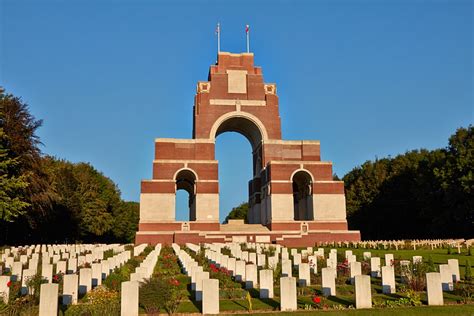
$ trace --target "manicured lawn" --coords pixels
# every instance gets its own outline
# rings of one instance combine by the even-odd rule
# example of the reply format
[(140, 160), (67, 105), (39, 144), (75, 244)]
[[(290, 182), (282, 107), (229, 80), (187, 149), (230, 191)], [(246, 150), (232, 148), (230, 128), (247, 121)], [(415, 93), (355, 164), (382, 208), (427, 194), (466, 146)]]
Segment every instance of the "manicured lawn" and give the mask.
[[(412, 250), (402, 249), (398, 250), (392, 249), (382, 250), (376, 249), (354, 248), (334, 248), (337, 249), (339, 254), (344, 254), (344, 250), (352, 250), (352, 253), (357, 256), (358, 261), (363, 261), (363, 252), (368, 251), (372, 253), (372, 257), (381, 257), (382, 265), (384, 262), (384, 254), (389, 253), (394, 254), (394, 259), (410, 260), (411, 261), (414, 256), (418, 255), (423, 257), (424, 261), (428, 260), (429, 255), (435, 264), (447, 264), (449, 259), (458, 259), (459, 263), (461, 278), (464, 278), (466, 260), (469, 260), (471, 267), (471, 271), (474, 275), (474, 255), (469, 256), (467, 253), (466, 249), (462, 249), (461, 255), (457, 253), (457, 249), (451, 249), (451, 254), (447, 254), (447, 249), (422, 249)], [(332, 247), (325, 247), (325, 251), (326, 255)], [(474, 250), (471, 251), (474, 254)]]
[[(308, 311), (286, 312), (278, 313), (278, 315), (289, 315), (293, 316), (302, 315), (311, 315), (316, 313), (320, 313), (324, 315), (355, 315), (359, 316), (372, 315), (392, 315), (397, 316), (401, 315), (406, 316), (417, 316), (421, 315), (438, 316), (446, 316), (450, 315), (463, 316), (470, 316), (474, 315), (474, 305), (458, 305), (454, 306), (443, 306), (437, 307), (431, 306), (409, 307), (410, 308), (403, 307), (395, 308), (375, 309), (332, 311), (326, 310)], [(268, 315), (268, 313), (245, 313), (245, 315)]]

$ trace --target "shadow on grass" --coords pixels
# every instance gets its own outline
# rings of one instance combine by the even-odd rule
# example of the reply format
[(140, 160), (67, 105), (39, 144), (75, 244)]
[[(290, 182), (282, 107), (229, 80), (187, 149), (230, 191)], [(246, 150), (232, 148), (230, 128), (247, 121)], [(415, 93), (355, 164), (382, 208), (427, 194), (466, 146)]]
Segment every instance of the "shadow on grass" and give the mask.
[(195, 306), (198, 311), (201, 311), (202, 305), (202, 304), (199, 300), (199, 302), (195, 300), (190, 300), (191, 303)]
[(279, 308), (279, 302), (273, 299), (269, 298), (261, 298), (263, 299), (258, 299), (262, 302), (269, 306), (274, 310), (280, 309)]
[(334, 302), (338, 304), (345, 305), (345, 306), (354, 305), (355, 303), (351, 300), (346, 299), (335, 296), (329, 296), (327, 299), (330, 301)]

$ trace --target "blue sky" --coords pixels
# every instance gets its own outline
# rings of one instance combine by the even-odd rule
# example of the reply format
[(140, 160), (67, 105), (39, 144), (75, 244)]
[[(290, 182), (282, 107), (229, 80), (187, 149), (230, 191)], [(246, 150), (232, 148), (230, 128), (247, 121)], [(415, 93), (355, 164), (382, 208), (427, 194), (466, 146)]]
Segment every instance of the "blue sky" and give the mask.
[[(241, 53), (245, 49), (245, 24), (251, 25), (251, 50), (255, 55), (256, 64), (262, 66), (266, 82), (277, 82), (284, 139), (315, 139), (321, 141), (322, 159), (334, 161), (334, 172), (341, 176), (366, 160), (402, 153), (411, 149), (445, 147), (449, 136), (460, 126), (467, 126), (473, 122), (473, 1), (450, 0), (440, 1), (403, 0), (393, 1), (144, 1), (137, 0), (47, 1), (0, 0), (0, 85), (27, 102), (35, 116), (45, 121), (38, 133), (44, 143), (43, 152), (73, 161), (88, 161), (118, 184), (124, 199), (139, 201), (140, 179), (151, 178), (154, 138), (159, 137), (190, 138), (192, 131), (192, 108), (196, 82), (207, 79), (208, 68), (216, 59), (215, 25), (220, 20), (222, 27), (221, 50)], [(234, 206), (247, 199), (247, 182), (251, 175), (251, 150), (248, 141), (240, 134), (226, 133), (217, 138), (216, 150), (221, 184), (221, 219)], [(186, 193), (178, 195), (178, 219), (187, 218)]]

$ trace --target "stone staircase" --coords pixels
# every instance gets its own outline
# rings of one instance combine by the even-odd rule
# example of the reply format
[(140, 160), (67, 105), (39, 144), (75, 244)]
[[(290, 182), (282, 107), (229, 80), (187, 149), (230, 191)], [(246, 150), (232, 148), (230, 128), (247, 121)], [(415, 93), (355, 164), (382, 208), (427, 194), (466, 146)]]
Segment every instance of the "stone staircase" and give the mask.
[(259, 224), (246, 224), (245, 225), (244, 220), (229, 220), (227, 224), (221, 224), (220, 227), (220, 231), (227, 232), (252, 232), (261, 233), (270, 232), (270, 231), (266, 226)]

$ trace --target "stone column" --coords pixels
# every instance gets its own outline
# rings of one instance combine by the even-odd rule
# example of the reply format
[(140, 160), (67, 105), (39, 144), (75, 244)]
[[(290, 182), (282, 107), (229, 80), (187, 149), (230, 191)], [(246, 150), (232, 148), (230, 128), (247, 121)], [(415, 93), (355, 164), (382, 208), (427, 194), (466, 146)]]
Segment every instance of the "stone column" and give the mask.
[(371, 285), (370, 276), (366, 275), (357, 275), (354, 277), (355, 281), (355, 289), (356, 303), (356, 307), (357, 309), (364, 308), (372, 308)]
[(396, 292), (395, 276), (394, 267), (392, 266), (384, 266), (381, 268), (382, 274), (382, 290), (384, 294), (392, 294)]
[(49, 316), (58, 314), (58, 299), (59, 285), (51, 283), (41, 284), (40, 291), (40, 299), (39, 312), (39, 316)]
[(298, 267), (299, 274), (298, 275), (298, 280), (299, 286), (303, 286), (302, 287), (306, 286), (310, 286), (311, 284), (310, 272), (310, 268), (308, 263), (300, 263)]
[(245, 271), (246, 277), (246, 289), (251, 289), (256, 287), (258, 283), (257, 266), (254, 264), (247, 264), (246, 267), (246, 273)]
[(260, 281), (260, 298), (273, 298), (274, 294), (273, 283), (273, 270), (269, 269), (267, 270), (261, 270), (259, 271)]
[(428, 305), (443, 305), (444, 301), (443, 300), (443, 293), (442, 288), (441, 277), (440, 273), (432, 272), (426, 274), (427, 288)]
[(220, 311), (219, 306), (219, 280), (215, 279), (209, 279), (203, 282), (202, 294), (202, 314), (206, 315), (207, 314), (219, 314)]
[(121, 316), (139, 316), (139, 282), (134, 281), (121, 282)]
[(296, 278), (292, 277), (281, 277), (280, 280), (280, 311), (297, 311), (297, 299), (296, 282)]
[(335, 279), (335, 275), (334, 268), (323, 268), (321, 269), (322, 277), (322, 291), (324, 296), (335, 296), (336, 294)]
[(77, 304), (78, 292), (78, 275), (74, 274), (70, 274), (68, 275), (64, 275), (63, 282), (63, 305)]

